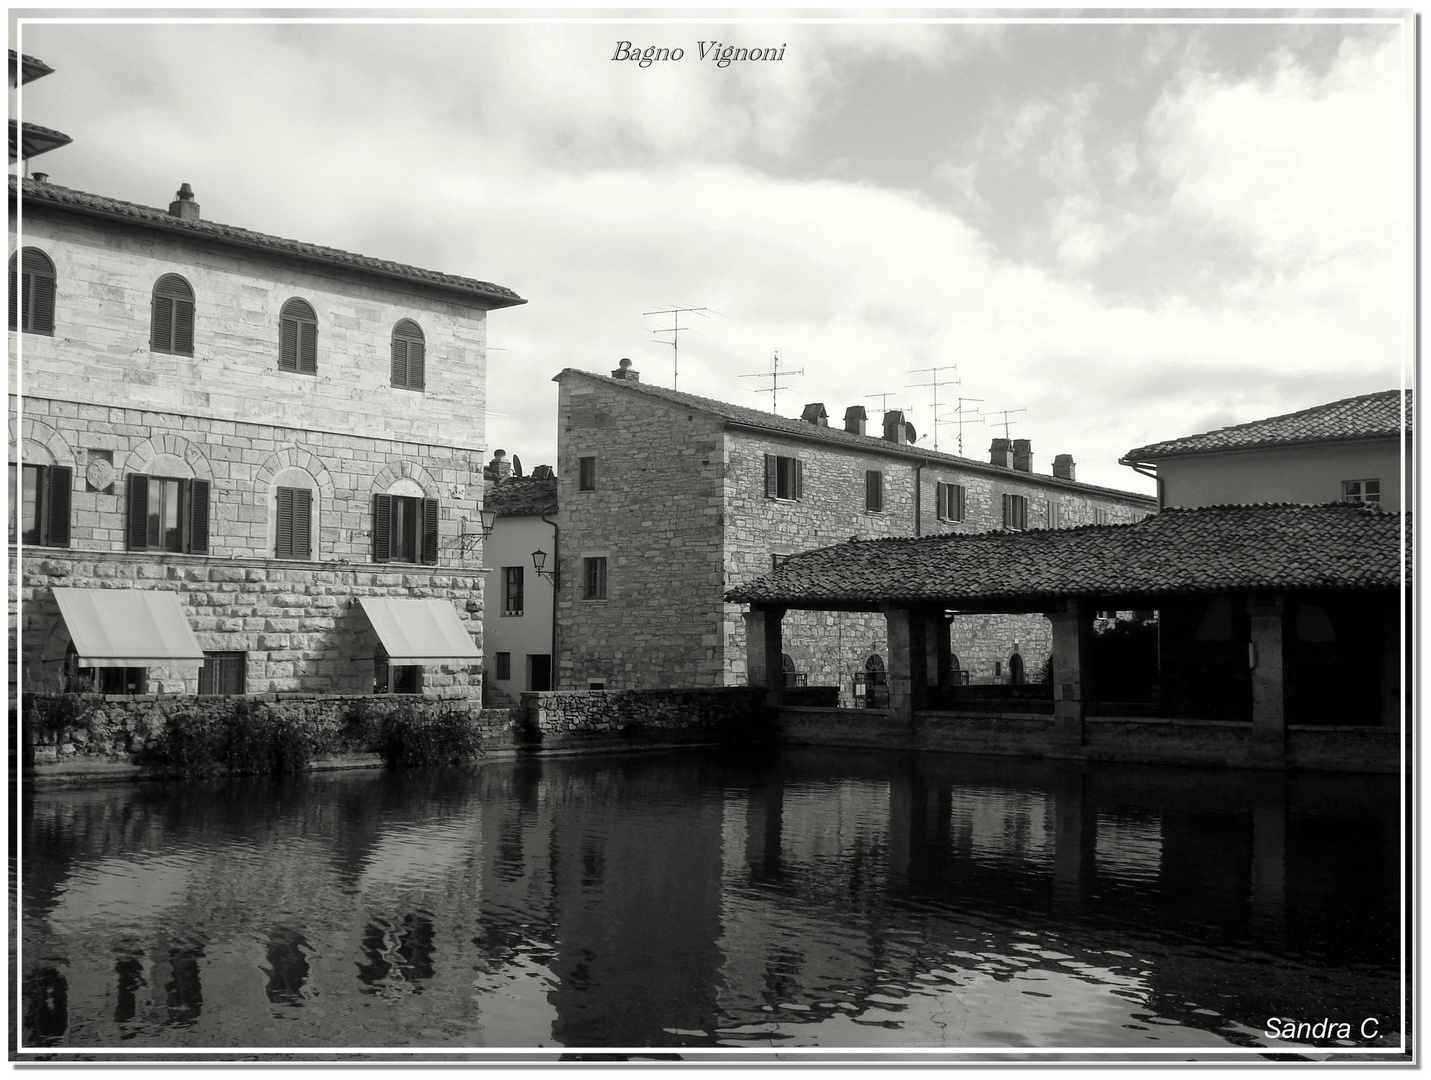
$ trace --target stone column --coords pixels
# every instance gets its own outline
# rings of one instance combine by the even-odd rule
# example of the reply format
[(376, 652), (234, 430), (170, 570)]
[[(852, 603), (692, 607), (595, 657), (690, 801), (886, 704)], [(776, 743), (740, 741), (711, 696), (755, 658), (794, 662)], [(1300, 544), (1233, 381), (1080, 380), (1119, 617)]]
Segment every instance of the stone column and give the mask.
[(1046, 613), (1052, 625), (1053, 689), (1055, 739), (1063, 744), (1082, 745), (1084, 736), (1084, 719), (1094, 698), (1093, 647), (1093, 624), (1084, 600), (1070, 599), (1060, 602), (1059, 609)]
[(1280, 764), (1285, 757), (1287, 669), (1285, 643), (1287, 639), (1285, 606), (1281, 596), (1252, 596), (1247, 601), (1251, 638), (1249, 660), (1251, 671), (1253, 752), (1255, 759), (1267, 764)]
[(921, 610), (899, 607), (886, 608), (889, 666), (888, 673), (891, 716), (913, 723), (914, 711), (924, 707), (927, 691), (928, 678), (925, 613)]
[(953, 684), (951, 636), (951, 617), (945, 612), (941, 610), (930, 613), (926, 621), (927, 655), (927, 670), (931, 685), (937, 685), (941, 692), (941, 707), (948, 707), (947, 697)]
[(752, 687), (765, 686), (767, 705), (780, 706), (784, 699), (784, 674), (781, 660), (783, 651), (781, 625), (786, 610), (782, 607), (755, 607), (744, 615), (746, 622), (747, 684)]

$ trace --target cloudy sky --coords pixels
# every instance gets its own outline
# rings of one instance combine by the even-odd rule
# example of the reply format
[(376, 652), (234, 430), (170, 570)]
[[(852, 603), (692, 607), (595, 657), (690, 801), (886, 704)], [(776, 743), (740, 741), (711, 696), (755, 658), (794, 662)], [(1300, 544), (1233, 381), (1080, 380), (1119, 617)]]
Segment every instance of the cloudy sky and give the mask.
[[(308, 22), (226, 23), (203, 11), (187, 24), (21, 23), (19, 46), (57, 70), (24, 90), (25, 119), (69, 133), (75, 142), (32, 163), (59, 184), (162, 207), (189, 181), (207, 218), (500, 283), (530, 302), (490, 316), (488, 446), (518, 454), (526, 468), (556, 459), (555, 374), (566, 366), (606, 373), (629, 356), (648, 383), (673, 384), (670, 320), (642, 313), (680, 306), (708, 308), (681, 338), (678, 389), (759, 408), (772, 402), (754, 391), (777, 348), (789, 374), (776, 403), (784, 415), (821, 400), (837, 423), (848, 405), (904, 407), (926, 446), (957, 450), (951, 403), (960, 394), (987, 412), (1013, 409), (1010, 435), (1032, 439), (1036, 471), (1072, 452), (1082, 480), (1143, 491), (1151, 486), (1116, 460), (1130, 447), (1402, 384), (1409, 340), (1411, 125), (1407, 28), (1391, 21), (1224, 21), (903, 22), (806, 18), (618, 20), (465, 22), (441, 11), (438, 22), (346, 23), (329, 11)], [(783, 50), (783, 60), (720, 66), (700, 57), (700, 41)], [(683, 59), (644, 67), (612, 59), (619, 41), (684, 50)], [(997, 426), (966, 426), (963, 452), (983, 459)], [(939, 416), (931, 405), (930, 368), (942, 368)]]

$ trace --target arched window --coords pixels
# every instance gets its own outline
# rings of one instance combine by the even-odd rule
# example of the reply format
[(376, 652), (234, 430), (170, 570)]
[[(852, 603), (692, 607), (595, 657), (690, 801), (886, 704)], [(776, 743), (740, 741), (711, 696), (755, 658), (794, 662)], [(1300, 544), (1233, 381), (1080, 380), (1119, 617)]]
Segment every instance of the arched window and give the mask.
[[(9, 328), (35, 334), (53, 335), (56, 274), (53, 264), (47, 255), (38, 248), (26, 247), (22, 253), (13, 253), (10, 261)], [(21, 274), (19, 286), (19, 308), (17, 312), (16, 281), (17, 263)]]
[(179, 275), (167, 274), (160, 278), (155, 286), (152, 300), (151, 351), (187, 355), (194, 355), (194, 294), (188, 283)]
[(279, 365), (280, 369), (306, 373), (316, 373), (317, 320), (314, 310), (305, 300), (291, 297), (282, 307), (280, 319), (280, 350)]
[(881, 673), (885, 671), (885, 666), (882, 658), (876, 654), (870, 656), (865, 663), (865, 668), (867, 672), (879, 672)]
[(391, 386), (419, 391), (424, 389), (425, 373), (425, 344), (422, 329), (410, 319), (402, 319), (394, 326), (392, 338)]
[(1025, 670), (1023, 658), (1019, 653), (1015, 652), (1009, 657), (1009, 680), (1012, 685), (1021, 685), (1025, 683)]

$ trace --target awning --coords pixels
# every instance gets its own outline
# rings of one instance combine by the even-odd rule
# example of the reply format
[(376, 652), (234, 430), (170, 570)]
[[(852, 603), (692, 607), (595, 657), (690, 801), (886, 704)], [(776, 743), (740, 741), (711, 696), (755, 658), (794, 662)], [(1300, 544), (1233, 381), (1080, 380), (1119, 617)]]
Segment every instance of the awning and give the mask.
[(175, 592), (167, 591), (87, 589), (57, 587), (52, 590), (76, 650), (80, 667), (197, 667), (203, 664), (204, 654)]
[(450, 601), (433, 599), (360, 598), (361, 605), (393, 665), (452, 664), (474, 666), (481, 663), (482, 657)]

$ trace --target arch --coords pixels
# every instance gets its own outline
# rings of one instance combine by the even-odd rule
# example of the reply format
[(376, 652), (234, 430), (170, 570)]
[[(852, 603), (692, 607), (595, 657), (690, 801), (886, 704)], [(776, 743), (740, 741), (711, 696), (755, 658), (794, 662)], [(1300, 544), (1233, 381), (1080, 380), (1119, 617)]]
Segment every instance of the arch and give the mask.
[(1008, 663), (1010, 685), (1023, 685), (1025, 681), (1025, 668), (1024, 661), (1020, 653), (1015, 652), (1010, 655)]
[(964, 682), (964, 674), (958, 654), (951, 651), (950, 656), (950, 667), (951, 683), (958, 686)]
[(420, 326), (412, 319), (402, 318), (394, 325), (391, 340), (391, 385), (394, 387), (422, 391), (425, 387), (425, 337)]
[(280, 313), (279, 369), (316, 375), (316, 362), (318, 327), (316, 312), (306, 300), (294, 296), (285, 302)]
[(151, 351), (192, 356), (194, 351), (194, 333), (195, 303), (193, 289), (182, 276), (170, 273), (160, 277), (154, 287), (151, 305)]
[(436, 498), (438, 494), (436, 479), (420, 464), (405, 460), (388, 464), (375, 475), (369, 494), (393, 494)]
[[(74, 454), (66, 439), (55, 429), (44, 422), (26, 417), (21, 423), (20, 460), (26, 464), (73, 466)], [(12, 444), (14, 443), (12, 418)]]
[(872, 654), (867, 659), (864, 666), (866, 672), (884, 672), (886, 669), (882, 657), (877, 654)]
[(178, 435), (164, 434), (146, 439), (137, 444), (124, 458), (123, 472), (201, 479), (213, 481), (212, 467), (200, 446)]
[[(28, 333), (52, 336), (54, 331), (55, 298), (57, 275), (53, 262), (41, 248), (27, 246), (21, 251), (12, 253), (9, 265), (9, 329)], [(19, 305), (17, 310), (17, 271), (20, 277), (18, 293)]]
[(781, 653), (781, 661), (782, 671), (792, 673), (796, 671), (796, 665), (794, 659), (787, 653)]

